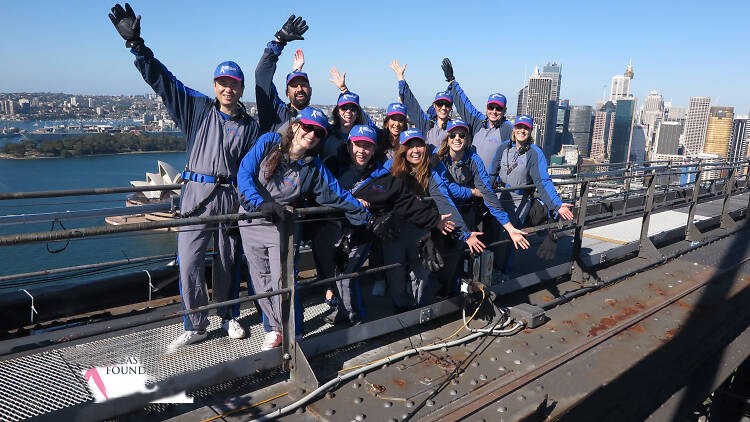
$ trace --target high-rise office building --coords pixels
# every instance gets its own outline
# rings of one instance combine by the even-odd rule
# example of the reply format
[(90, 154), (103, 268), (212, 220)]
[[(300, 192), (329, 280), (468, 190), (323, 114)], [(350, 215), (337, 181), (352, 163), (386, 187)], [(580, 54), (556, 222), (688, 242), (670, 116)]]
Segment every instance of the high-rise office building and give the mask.
[(647, 137), (648, 127), (635, 123), (632, 125), (632, 133), (629, 154), (629, 161), (636, 163), (637, 162), (642, 162), (645, 160), (647, 141)]
[(550, 100), (552, 82), (551, 78), (540, 76), (537, 66), (533, 75), (529, 78), (528, 91), (527, 114), (531, 116), (534, 120), (534, 137), (536, 145), (542, 149), (547, 157), (551, 156), (554, 145), (554, 139), (556, 119), (556, 101)]
[(684, 137), (685, 155), (690, 156), (696, 156), (703, 152), (705, 144), (707, 127), (710, 111), (710, 97), (690, 97), (689, 104), (684, 127)]
[(592, 125), (592, 134), (590, 152), (590, 157), (596, 159), (604, 159), (609, 157), (614, 123), (615, 110), (615, 106), (611, 101), (607, 101), (594, 113), (594, 117)]
[(569, 125), (570, 111), (569, 100), (565, 99), (559, 101), (557, 105), (557, 109), (555, 129), (555, 145), (552, 151), (553, 154), (557, 154), (561, 149), (562, 145), (572, 144), (572, 137), (569, 131)]
[(682, 107), (672, 106), (671, 103), (665, 103), (664, 112), (664, 120), (669, 121), (676, 121), (681, 123), (684, 125), (687, 113), (687, 107)]
[(15, 115), (16, 113), (16, 108), (15, 103), (12, 99), (8, 99), (6, 103), (7, 114), (11, 115)]
[(610, 101), (614, 103), (621, 98), (625, 98), (630, 96), (630, 82), (633, 78), (634, 74), (631, 63), (627, 67), (625, 72), (621, 75), (616, 75), (612, 77), (612, 81), (610, 97)]
[(88, 98), (88, 106), (89, 108), (93, 108), (93, 98)]
[(749, 142), (750, 144), (750, 116), (744, 115), (737, 115), (733, 122), (729, 148), (727, 155), (727, 158), (732, 161), (745, 159), (750, 153)]
[(631, 145), (635, 115), (636, 98), (632, 97), (622, 97), (617, 100), (612, 132), (611, 148), (609, 153), (610, 163), (623, 163), (628, 161), (630, 157)]
[(574, 106), (576, 105), (570, 107), (568, 129), (572, 137), (573, 143), (578, 147), (578, 151), (581, 156), (585, 158), (589, 158), (593, 108), (590, 106)]
[(518, 94), (517, 111), (516, 115), (520, 115), (527, 114), (528, 92), (528, 84), (519, 90)]
[(77, 98), (74, 96), (70, 98), (70, 105), (73, 107), (77, 107), (78, 105)]
[(555, 62), (547, 62), (543, 67), (541, 76), (550, 78), (552, 81), (550, 97), (550, 100), (554, 101), (558, 101), (560, 96), (561, 78), (561, 65)]
[(678, 154), (679, 144), (679, 139), (682, 132), (682, 126), (680, 122), (672, 121), (663, 121), (658, 124), (658, 127), (656, 133), (654, 146), (653, 149), (654, 153), (659, 154), (675, 155)]
[(725, 107), (715, 106), (710, 108), (710, 113), (707, 127), (705, 144), (703, 152), (710, 154), (716, 154), (726, 158), (728, 151), (734, 117), (734, 107)]
[(641, 108), (640, 119), (640, 124), (648, 126), (654, 126), (657, 119), (664, 116), (664, 104), (662, 95), (656, 91), (651, 91), (645, 99), (643, 107)]

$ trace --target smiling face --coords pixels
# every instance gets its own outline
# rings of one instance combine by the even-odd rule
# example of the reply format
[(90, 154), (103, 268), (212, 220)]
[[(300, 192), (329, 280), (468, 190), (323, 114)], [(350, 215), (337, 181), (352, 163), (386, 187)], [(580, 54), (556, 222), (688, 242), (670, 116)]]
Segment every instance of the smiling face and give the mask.
[(337, 107), (338, 108), (337, 112), (339, 116), (339, 121), (340, 125), (346, 128), (353, 126), (355, 124), (359, 111), (359, 107), (355, 104), (351, 103), (347, 103)]
[(495, 103), (488, 103), (487, 106), (487, 117), (490, 122), (494, 122), (500, 119), (504, 116), (506, 108), (505, 107)]
[(439, 100), (433, 103), (438, 117), (442, 120), (447, 119), (450, 113), (453, 104), (448, 101), (444, 100)]
[(214, 80), (215, 95), (218, 100), (222, 110), (229, 110), (230, 113), (235, 109), (244, 91), (244, 86), (242, 81), (226, 76), (222, 76)]
[(297, 110), (301, 110), (309, 106), (311, 95), (311, 88), (308, 81), (302, 77), (295, 77), (288, 83), (286, 93), (292, 106)]
[(455, 152), (458, 152), (464, 149), (468, 133), (465, 128), (459, 127), (450, 131), (448, 135), (448, 145), (451, 150)]
[(514, 130), (515, 140), (519, 142), (524, 142), (529, 139), (530, 130), (527, 126), (522, 124), (519, 124), (514, 126)]
[(426, 145), (424, 140), (418, 139), (412, 139), (403, 145), (407, 148), (405, 157), (407, 162), (412, 166), (416, 166), (422, 163), (426, 156)]
[(392, 136), (396, 138), (407, 128), (406, 118), (402, 115), (398, 114), (393, 114), (387, 118), (386, 127)]
[(307, 151), (313, 149), (321, 140), (325, 135), (325, 131), (318, 126), (305, 124), (300, 122), (293, 123), (293, 130), (294, 134), (292, 141), (293, 149)]
[(371, 142), (363, 140), (359, 140), (357, 141), (352, 141), (348, 142), (347, 148), (353, 163), (360, 167), (363, 167), (367, 165), (374, 154), (375, 148), (375, 144)]

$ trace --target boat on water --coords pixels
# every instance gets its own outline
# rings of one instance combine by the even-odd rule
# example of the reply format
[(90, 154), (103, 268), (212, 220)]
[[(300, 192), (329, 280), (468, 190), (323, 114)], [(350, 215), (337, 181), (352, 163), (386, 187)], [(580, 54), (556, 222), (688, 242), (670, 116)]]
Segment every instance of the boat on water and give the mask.
[[(581, 185), (574, 223), (552, 223), (538, 230), (530, 251), (518, 255), (515, 274), (493, 274), (491, 253), (466, 258), (462, 279), (463, 293), (439, 298), (436, 302), (396, 314), (387, 298), (372, 295), (373, 276), (382, 270), (371, 264), (358, 273), (369, 316), (361, 326), (327, 325), (328, 310), (319, 287), (332, 280), (317, 280), (309, 252), (303, 251), (298, 267), (302, 271), (295, 287), (292, 254), (280, 257), (289, 264), (284, 279), (285, 332), (294, 333), (294, 307), (290, 295), (301, 295), (305, 333), (300, 339), (288, 335), (280, 349), (259, 351), (264, 329), (250, 292), (241, 294), (241, 320), (251, 335), (238, 341), (222, 335), (220, 322), (212, 316), (208, 340), (168, 355), (165, 345), (182, 330), (174, 264), (134, 271), (118, 279), (109, 276), (86, 285), (53, 286), (47, 282), (21, 284), (62, 272), (6, 279), (18, 284), (15, 294), (1, 297), (16, 322), (0, 343), (0, 415), (4, 419), (100, 420), (118, 417), (133, 420), (276, 420), (299, 421), (438, 420), (643, 420), (652, 415), (658, 421), (669, 406), (708, 367), (713, 377), (690, 395), (692, 411), (749, 356), (747, 329), (750, 318), (748, 273), (750, 194), (746, 161), (729, 173), (688, 184), (661, 182), (645, 166), (625, 177), (634, 182), (617, 195), (607, 190), (607, 199), (588, 192), (598, 181), (609, 183), (613, 174), (561, 177), (556, 181)], [(159, 173), (133, 187), (157, 197), (175, 170), (159, 164)], [(557, 256), (546, 262), (535, 255), (549, 228), (559, 234)], [(118, 376), (143, 374), (144, 389), (118, 390)], [(0, 237), (0, 248), (24, 241), (56, 239), (53, 232), (20, 238)], [(298, 209), (294, 217), (304, 224), (314, 224), (326, 210)], [(100, 235), (109, 232), (98, 226), (67, 233), (72, 237)], [(177, 220), (142, 223), (141, 228), (149, 230), (181, 223)], [(670, 168), (659, 173), (708, 171)], [(137, 263), (133, 257), (110, 266)], [(165, 396), (170, 404), (150, 404)], [(721, 364), (710, 365), (721, 354)]]

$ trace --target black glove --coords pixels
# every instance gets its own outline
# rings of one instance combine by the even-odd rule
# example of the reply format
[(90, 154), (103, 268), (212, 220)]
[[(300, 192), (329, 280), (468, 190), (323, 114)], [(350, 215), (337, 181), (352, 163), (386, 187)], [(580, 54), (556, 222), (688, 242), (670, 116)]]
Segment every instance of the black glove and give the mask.
[(547, 261), (552, 259), (556, 256), (557, 248), (557, 242), (558, 240), (557, 235), (550, 230), (547, 235), (543, 242), (539, 247), (536, 254), (541, 259)]
[(451, 61), (447, 58), (444, 58), (441, 66), (445, 76), (447, 82), (451, 82), (455, 79), (454, 75)]
[(283, 44), (285, 44), (290, 41), (299, 40), (305, 40), (302, 36), (308, 29), (306, 22), (302, 17), (295, 17), (295, 15), (291, 15), (279, 31), (275, 33), (276, 38)]
[(342, 237), (336, 246), (336, 250), (335, 257), (337, 267), (340, 271), (344, 271), (348, 262), (350, 253), (355, 246), (353, 239), (353, 230), (345, 226), (342, 230)]
[(272, 200), (268, 200), (263, 202), (258, 208), (258, 212), (260, 212), (264, 218), (276, 224), (281, 223), (285, 221), (288, 215), (288, 213), (285, 208), (281, 205)]
[(385, 240), (394, 239), (398, 234), (399, 230), (395, 225), (391, 223), (392, 217), (392, 213), (388, 213), (376, 216), (374, 214), (367, 223), (366, 228), (379, 238)]
[(136, 17), (133, 10), (129, 4), (125, 2), (125, 10), (120, 4), (116, 4), (112, 9), (112, 13), (108, 15), (113, 24), (116, 28), (118, 32), (126, 42), (125, 45), (129, 48), (133, 48), (137, 45), (142, 45), (144, 41), (140, 36), (140, 24), (141, 16)]
[(436, 272), (440, 270), (444, 267), (444, 261), (441, 255), (437, 249), (430, 233), (419, 239), (417, 243), (417, 247), (422, 265), (431, 272)]
[(465, 308), (468, 315), (472, 315), (476, 309), (475, 320), (492, 321), (496, 314), (495, 306), (493, 302), (496, 298), (496, 294), (491, 291), (485, 290), (485, 298), (482, 302), (482, 291), (477, 291), (464, 295), (465, 299)]

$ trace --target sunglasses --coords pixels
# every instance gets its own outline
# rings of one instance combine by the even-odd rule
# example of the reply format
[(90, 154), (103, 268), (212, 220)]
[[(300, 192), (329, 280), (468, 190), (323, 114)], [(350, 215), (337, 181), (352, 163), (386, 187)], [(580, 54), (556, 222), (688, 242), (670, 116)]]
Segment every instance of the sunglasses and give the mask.
[(452, 105), (453, 104), (447, 101), (438, 101), (434, 103), (434, 104), (436, 108), (450, 108)]
[(488, 110), (497, 111), (505, 111), (505, 107), (493, 104), (491, 104), (486, 106)]
[(326, 132), (322, 129), (316, 126), (312, 125), (305, 124), (301, 124), (301, 126), (302, 130), (308, 133), (312, 131), (315, 137), (319, 139), (323, 139), (325, 136)]
[(450, 139), (453, 139), (457, 137), (461, 139), (465, 139), (466, 137), (466, 133), (462, 132), (450, 132), (448, 135)]
[(344, 111), (348, 111), (355, 112), (358, 110), (358, 106), (357, 106), (353, 104), (345, 104), (347, 105), (339, 106), (340, 110)]

